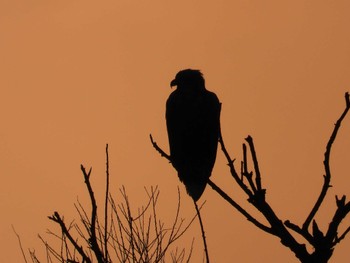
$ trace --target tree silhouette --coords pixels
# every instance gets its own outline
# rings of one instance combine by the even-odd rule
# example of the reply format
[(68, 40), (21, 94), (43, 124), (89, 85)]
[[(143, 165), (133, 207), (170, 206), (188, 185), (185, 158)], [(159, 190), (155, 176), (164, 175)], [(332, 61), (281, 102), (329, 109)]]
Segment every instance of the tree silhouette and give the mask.
[[(221, 132), (220, 133), (219, 143), (228, 163), (232, 177), (246, 195), (250, 204), (256, 208), (263, 216), (267, 220), (268, 224), (263, 223), (249, 213), (239, 204), (235, 201), (218, 186), (209, 179), (208, 184), (225, 200), (258, 228), (271, 235), (278, 237), (283, 245), (289, 248), (302, 263), (326, 263), (331, 257), (336, 246), (343, 240), (350, 230), (350, 226), (341, 234), (338, 233), (338, 229), (342, 221), (350, 212), (350, 202), (346, 200), (346, 195), (340, 197), (336, 196), (336, 202), (337, 208), (329, 225), (327, 230), (321, 230), (316, 221), (315, 217), (327, 194), (331, 182), (330, 156), (332, 147), (342, 123), (350, 108), (349, 92), (345, 93), (345, 109), (335, 124), (333, 131), (326, 146), (323, 163), (325, 171), (324, 178), (324, 182), (318, 198), (312, 208), (301, 227), (290, 220), (282, 220), (266, 200), (266, 190), (262, 185), (262, 176), (260, 172), (257, 155), (252, 137), (248, 136), (243, 144), (243, 160), (241, 161), (240, 174), (237, 171), (234, 161), (226, 149)], [(153, 146), (162, 156), (171, 161), (171, 157), (160, 148), (150, 135)], [(307, 251), (305, 244), (296, 240), (292, 233), (300, 236), (313, 248), (312, 252)], [(253, 167), (251, 169), (248, 160), (248, 150), (251, 157)]]
[[(91, 205), (90, 213), (79, 201), (75, 206), (79, 216), (78, 223), (74, 221), (67, 223), (64, 218), (59, 212), (55, 212), (48, 218), (59, 226), (61, 234), (58, 234), (49, 230), (49, 234), (59, 240), (58, 247), (57, 242), (49, 243), (43, 237), (38, 235), (46, 249), (46, 262), (89, 263), (95, 262), (102, 263), (120, 262), (125, 263), (149, 263), (180, 262), (189, 262), (192, 254), (193, 240), (188, 252), (175, 246), (175, 241), (182, 237), (194, 220), (196, 215), (187, 223), (180, 216), (180, 194), (178, 190), (178, 201), (173, 222), (168, 226), (157, 217), (157, 204), (160, 192), (157, 187), (145, 188), (147, 202), (135, 212), (133, 211), (124, 186), (120, 190), (122, 200), (117, 204), (109, 191), (109, 171), (108, 148), (107, 144), (106, 149), (106, 186), (104, 210), (102, 214), (103, 221), (99, 220), (96, 198), (90, 180), (92, 169), (86, 170), (82, 164), (81, 169)], [(42, 262), (34, 251), (29, 251), (31, 261), (35, 263)], [(23, 257), (26, 263), (28, 262), (21, 243), (19, 235), (15, 232), (18, 238)]]

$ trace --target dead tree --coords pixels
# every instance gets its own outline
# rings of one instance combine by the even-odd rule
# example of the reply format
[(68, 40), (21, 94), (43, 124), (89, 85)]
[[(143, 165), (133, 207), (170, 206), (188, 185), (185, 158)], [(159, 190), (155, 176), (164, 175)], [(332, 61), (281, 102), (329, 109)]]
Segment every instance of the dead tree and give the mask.
[[(350, 104), (349, 93), (345, 93), (345, 109), (335, 124), (333, 131), (327, 144), (323, 162), (325, 171), (324, 178), (324, 182), (321, 191), (310, 212), (301, 226), (294, 223), (290, 220), (283, 221), (265, 199), (266, 191), (262, 185), (262, 177), (260, 172), (258, 160), (252, 136), (248, 136), (243, 144), (243, 159), (241, 162), (240, 172), (237, 172), (234, 161), (229, 154), (225, 146), (223, 138), (220, 131), (219, 143), (228, 163), (232, 177), (248, 198), (248, 202), (256, 208), (263, 216), (266, 220), (268, 224), (262, 222), (248, 212), (213, 182), (209, 180), (209, 185), (225, 200), (233, 207), (240, 212), (243, 216), (257, 227), (267, 233), (275, 236), (280, 239), (281, 243), (290, 249), (301, 262), (306, 263), (326, 263), (331, 257), (336, 245), (343, 240), (350, 230), (350, 226), (341, 234), (338, 233), (338, 229), (343, 219), (347, 216), (350, 211), (350, 202), (346, 200), (345, 195), (340, 198), (336, 196), (336, 202), (337, 208), (327, 229), (322, 231), (319, 227), (315, 218), (318, 211), (323, 202), (329, 188), (331, 179), (330, 160), (331, 149), (341, 125), (350, 108)], [(301, 236), (314, 249), (310, 253), (306, 248), (306, 244), (300, 242), (295, 239), (292, 233)], [(170, 156), (165, 153), (153, 140), (151, 135), (151, 140), (154, 148), (164, 157), (170, 161)], [(249, 168), (248, 157), (249, 150), (252, 162), (252, 169)]]

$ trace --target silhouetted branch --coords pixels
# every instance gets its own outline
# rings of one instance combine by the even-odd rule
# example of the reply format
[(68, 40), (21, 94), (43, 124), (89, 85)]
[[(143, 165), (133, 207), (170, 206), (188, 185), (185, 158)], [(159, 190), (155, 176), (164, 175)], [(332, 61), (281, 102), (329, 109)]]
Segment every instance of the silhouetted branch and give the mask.
[(273, 233), (271, 228), (268, 227), (261, 223), (252, 216), (237, 203), (230, 197), (220, 188), (213, 182), (209, 179), (208, 183), (212, 188), (215, 191), (229, 203), (243, 215), (245, 216), (247, 220), (251, 222), (259, 228), (264, 231), (271, 234)]
[(202, 234), (202, 238), (204, 245), (204, 249), (206, 258), (206, 262), (208, 263), (210, 262), (209, 259), (209, 255), (207, 245), (205, 233), (202, 220), (201, 216), (200, 211), (198, 208), (197, 203), (194, 201), (195, 208), (197, 213), (200, 224), (200, 226)]
[(171, 160), (170, 155), (166, 154), (157, 144), (153, 139), (152, 135), (150, 133), (150, 139), (153, 146), (161, 155), (161, 156), (165, 158), (170, 162), (171, 162)]
[(350, 103), (349, 94), (347, 91), (345, 94), (345, 98), (346, 106), (343, 113), (342, 114), (336, 123), (332, 133), (327, 144), (325, 154), (324, 165), (325, 169), (324, 182), (321, 192), (315, 204), (303, 225), (303, 230), (307, 230), (312, 220), (317, 212), (323, 201), (327, 193), (329, 187), (331, 187), (330, 183), (331, 177), (330, 165), (329, 164), (331, 149), (333, 144), (335, 140), (339, 129), (343, 120), (347, 114), (350, 108)]
[(61, 228), (63, 234), (67, 237), (70, 242), (82, 257), (83, 258), (83, 262), (90, 263), (91, 263), (91, 261), (89, 257), (87, 255), (82, 248), (75, 240), (71, 235), (65, 224), (63, 220), (60, 216), (58, 212), (54, 212), (54, 215), (47, 217), (51, 220), (59, 224)]
[(108, 251), (108, 236), (109, 238), (108, 229), (108, 206), (109, 188), (109, 159), (108, 144), (106, 144), (106, 186), (105, 199), (105, 203), (104, 220), (105, 218), (104, 227), (104, 258), (107, 259), (109, 258)]
[(350, 225), (344, 232), (344, 233), (337, 238), (334, 243), (334, 244), (339, 243), (340, 243), (340, 241), (344, 239), (346, 235), (350, 232)]
[(253, 178), (253, 172), (249, 171), (248, 168), (247, 153), (247, 149), (246, 144), (243, 143), (242, 145), (243, 153), (243, 161), (241, 161), (241, 176), (240, 180), (241, 180), (243, 184), (244, 177), (246, 178), (253, 193), (257, 192), (257, 189), (254, 183)]
[(255, 176), (256, 185), (257, 191), (261, 192), (261, 191), (265, 192), (264, 191), (261, 186), (261, 178), (260, 171), (256, 154), (255, 147), (253, 142), (253, 138), (250, 136), (248, 136), (245, 140), (247, 141), (250, 148), (250, 150), (254, 166)]
[[(247, 163), (246, 152), (244, 150), (243, 172), (245, 174), (249, 174), (248, 181), (252, 185), (253, 192), (251, 192), (241, 179), (238, 176), (233, 165), (232, 159), (227, 151), (221, 133), (220, 135), (220, 140), (221, 148), (227, 160), (230, 167), (231, 174), (244, 192), (248, 195), (248, 201), (256, 207), (263, 215), (269, 223), (271, 227), (266, 227), (247, 213), (239, 205), (232, 202), (232, 205), (242, 213), (248, 220), (252, 222), (261, 229), (273, 235), (277, 236), (281, 239), (281, 243), (290, 248), (299, 259), (306, 258), (308, 254), (305, 245), (299, 244), (289, 232), (270, 206), (265, 199), (265, 190), (261, 188), (261, 183), (259, 167), (252, 138), (248, 135), (247, 140), (252, 156), (254, 166), (255, 176), (256, 176), (255, 185), (252, 179), (252, 173), (248, 172)], [(220, 193), (220, 194), (225, 200), (229, 200), (226, 194)], [(242, 148), (245, 150), (245, 147)]]
[(89, 239), (91, 247), (94, 252), (99, 263), (104, 263), (107, 261), (106, 260), (103, 256), (103, 254), (98, 244), (96, 233), (96, 228), (97, 210), (97, 206), (95, 197), (90, 182), (90, 176), (92, 168), (91, 167), (88, 173), (87, 173), (83, 165), (81, 165), (81, 169), (83, 173), (85, 181), (85, 183), (87, 187), (91, 201), (92, 208), (91, 215), (90, 232), (91, 238)]
[(16, 236), (18, 241), (19, 245), (23, 258), (25, 262), (26, 263), (28, 262), (26, 258), (26, 256), (23, 249), (22, 243), (20, 237), (16, 231), (13, 225), (11, 225), (14, 233), (15, 233)]
[(338, 228), (340, 224), (342, 221), (350, 211), (350, 202), (346, 202), (346, 197), (345, 195), (340, 199), (336, 198), (337, 209), (330, 224), (329, 225), (325, 238), (333, 242), (333, 245), (340, 242), (346, 235), (349, 231), (349, 226), (348, 229), (340, 236), (342, 237), (338, 238)]
[(234, 162), (235, 160), (231, 158), (226, 148), (222, 137), (221, 128), (220, 126), (219, 137), (219, 142), (221, 146), (221, 149), (225, 156), (228, 162), (228, 165), (230, 169), (230, 172), (232, 176), (241, 188), (241, 189), (245, 191), (245, 192), (249, 197), (250, 198), (254, 195), (244, 183), (242, 177), (242, 181), (241, 179), (238, 175), (236, 171), (234, 166)]

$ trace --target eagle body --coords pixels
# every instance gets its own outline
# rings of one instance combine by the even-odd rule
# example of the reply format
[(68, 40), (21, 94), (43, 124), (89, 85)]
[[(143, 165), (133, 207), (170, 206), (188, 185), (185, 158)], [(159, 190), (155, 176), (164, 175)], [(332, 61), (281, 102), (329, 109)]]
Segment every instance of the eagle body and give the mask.
[(166, 104), (166, 118), (170, 149), (170, 155), (172, 164), (177, 171), (180, 181), (183, 182), (189, 195), (196, 201), (200, 198), (205, 188), (212, 171), (215, 162), (219, 135), (220, 123), (220, 103), (216, 95), (205, 88), (204, 79), (200, 71), (188, 69), (179, 72), (171, 83), (172, 86), (177, 86), (177, 89), (170, 94)]

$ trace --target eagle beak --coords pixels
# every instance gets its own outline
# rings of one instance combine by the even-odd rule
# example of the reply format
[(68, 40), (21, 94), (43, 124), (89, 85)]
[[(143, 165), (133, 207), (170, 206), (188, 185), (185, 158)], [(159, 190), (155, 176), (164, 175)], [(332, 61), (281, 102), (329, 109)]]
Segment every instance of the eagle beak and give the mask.
[(177, 80), (175, 79), (171, 81), (170, 86), (170, 87), (177, 86)]

